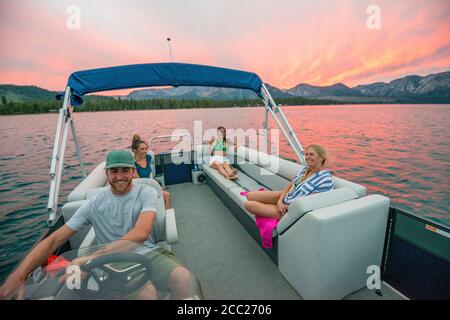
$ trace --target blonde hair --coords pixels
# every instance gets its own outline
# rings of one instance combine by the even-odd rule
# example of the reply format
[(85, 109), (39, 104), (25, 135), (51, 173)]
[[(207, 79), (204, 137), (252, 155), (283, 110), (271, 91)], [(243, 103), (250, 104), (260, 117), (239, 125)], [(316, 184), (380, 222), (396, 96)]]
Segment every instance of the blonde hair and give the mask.
[(316, 144), (311, 144), (304, 150), (311, 148), (322, 158), (323, 158), (322, 162), (322, 166), (326, 164), (328, 160), (328, 156), (325, 149), (321, 146)]

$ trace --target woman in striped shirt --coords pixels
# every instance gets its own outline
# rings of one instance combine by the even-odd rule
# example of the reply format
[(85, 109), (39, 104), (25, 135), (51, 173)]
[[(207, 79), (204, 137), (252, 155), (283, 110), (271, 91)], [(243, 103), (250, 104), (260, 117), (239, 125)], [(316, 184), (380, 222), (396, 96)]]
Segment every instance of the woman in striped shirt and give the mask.
[(245, 208), (251, 213), (258, 217), (280, 219), (288, 210), (288, 206), (296, 198), (318, 192), (323, 192), (331, 190), (335, 187), (330, 171), (322, 169), (327, 160), (327, 155), (325, 149), (318, 145), (311, 145), (306, 148), (305, 157), (307, 166), (301, 169), (296, 175), (291, 183), (284, 189), (280, 191), (248, 192), (247, 197), (248, 201), (245, 202)]

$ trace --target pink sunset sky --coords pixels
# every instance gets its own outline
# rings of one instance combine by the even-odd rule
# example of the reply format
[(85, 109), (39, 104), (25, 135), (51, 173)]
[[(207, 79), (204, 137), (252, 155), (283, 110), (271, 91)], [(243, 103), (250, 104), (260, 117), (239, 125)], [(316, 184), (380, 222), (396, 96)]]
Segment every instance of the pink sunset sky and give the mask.
[[(317, 0), (311, 1), (289, 0), (167, 0), (163, 1), (123, 0), (70, 1), (62, 0), (0, 0), (0, 84), (34, 85), (56, 91), (63, 89), (71, 72), (94, 68), (128, 64), (170, 61), (167, 37), (171, 37), (171, 43), (174, 61), (213, 65), (255, 72), (266, 82), (284, 89), (303, 83), (318, 85), (328, 85), (340, 82), (352, 86), (380, 81), (388, 82), (396, 78), (412, 74), (425, 75), (450, 70), (450, 0), (400, 0), (396, 1), (374, 0)], [(366, 23), (370, 15), (366, 10), (371, 4), (380, 8), (380, 29), (369, 29)], [(80, 29), (69, 29), (66, 24), (71, 15), (67, 10), (73, 4), (80, 9)]]

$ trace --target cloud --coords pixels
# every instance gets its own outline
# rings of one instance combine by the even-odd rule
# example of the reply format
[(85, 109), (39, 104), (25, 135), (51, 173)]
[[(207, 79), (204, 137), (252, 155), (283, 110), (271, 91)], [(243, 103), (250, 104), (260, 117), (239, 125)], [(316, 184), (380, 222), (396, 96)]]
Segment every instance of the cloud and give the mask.
[(162, 2), (130, 0), (125, 4), (119, 0), (76, 1), (81, 11), (81, 30), (70, 30), (66, 28), (67, 8), (74, 1), (26, 0), (22, 1), (2, 0), (0, 4), (0, 36), (2, 40), (0, 55), (0, 83), (34, 84), (53, 90), (62, 90), (71, 71), (125, 64), (169, 61), (169, 54), (166, 37), (170, 35), (174, 59), (178, 61), (214, 65), (247, 70), (258, 73), (265, 81), (282, 88), (288, 88), (300, 83), (326, 85), (341, 82), (351, 86), (363, 83), (388, 80), (406, 74), (423, 73), (447, 70), (450, 65), (450, 2), (438, 0), (430, 1), (420, 0), (396, 2), (384, 0), (376, 1), (381, 11), (381, 30), (369, 30), (366, 25), (367, 16), (366, 9), (373, 2), (364, 0), (344, 1), (321, 0), (313, 1), (282, 0), (278, 1), (260, 0), (236, 1), (171, 0)]

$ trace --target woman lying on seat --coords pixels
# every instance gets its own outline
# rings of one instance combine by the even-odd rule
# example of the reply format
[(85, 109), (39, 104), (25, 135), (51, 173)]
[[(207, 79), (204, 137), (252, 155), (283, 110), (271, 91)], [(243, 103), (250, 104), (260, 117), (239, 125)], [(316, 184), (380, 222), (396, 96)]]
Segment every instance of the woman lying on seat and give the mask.
[[(148, 144), (139, 137), (140, 136), (136, 134), (133, 136), (131, 148), (133, 152), (135, 160), (135, 165), (136, 169), (135, 174), (132, 178), (150, 178), (151, 172), (151, 157), (148, 153), (149, 148)], [(167, 209), (172, 208), (171, 203), (170, 193), (164, 190), (163, 191), (163, 195), (165, 207)]]
[(306, 148), (305, 157), (307, 166), (301, 169), (296, 175), (293, 180), (286, 188), (281, 191), (266, 191), (260, 192), (256, 191), (247, 193), (247, 200), (245, 203), (245, 209), (256, 216), (263, 218), (268, 218), (281, 219), (288, 210), (288, 206), (295, 198), (308, 195), (312, 193), (328, 191), (334, 189), (334, 184), (333, 179), (329, 170), (322, 170), (327, 160), (327, 155), (325, 149), (321, 146), (312, 144)]
[[(227, 145), (234, 145), (228, 141), (226, 137), (226, 129), (221, 126), (217, 128), (217, 132), (218, 138), (213, 137), (208, 143), (208, 150), (212, 149), (210, 161), (210, 167), (217, 170), (222, 175), (227, 179), (233, 180), (238, 178), (237, 173), (238, 171), (230, 166), (230, 162), (226, 155), (227, 151)], [(235, 150), (238, 144), (234, 143)]]

